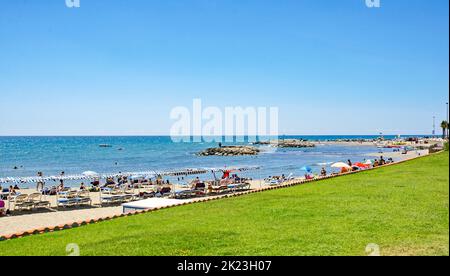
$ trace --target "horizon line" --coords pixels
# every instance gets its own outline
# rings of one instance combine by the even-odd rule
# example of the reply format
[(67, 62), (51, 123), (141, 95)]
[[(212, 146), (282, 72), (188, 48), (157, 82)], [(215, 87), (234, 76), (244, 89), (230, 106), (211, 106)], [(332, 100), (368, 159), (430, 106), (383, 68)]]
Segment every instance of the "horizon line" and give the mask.
[(247, 137), (251, 136), (264, 137), (270, 137), (297, 136), (436, 136), (438, 137), (443, 135), (437, 134), (397, 134), (385, 133), (381, 134), (380, 133), (376, 134), (291, 134), (269, 135), (212, 135), (178, 135), (156, 134), (46, 134), (42, 135), (38, 134), (14, 135), (16, 134), (8, 135), (4, 135), (0, 134), (0, 137), (179, 137), (177, 138), (184, 137)]

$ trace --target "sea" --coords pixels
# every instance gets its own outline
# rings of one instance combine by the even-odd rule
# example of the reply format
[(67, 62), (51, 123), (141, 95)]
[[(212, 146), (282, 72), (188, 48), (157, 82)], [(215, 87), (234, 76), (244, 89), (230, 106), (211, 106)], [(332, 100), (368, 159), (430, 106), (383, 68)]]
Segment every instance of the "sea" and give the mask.
[[(261, 147), (262, 153), (257, 156), (246, 156), (224, 157), (219, 156), (201, 157), (196, 154), (203, 150), (212, 147), (217, 147), (218, 142), (183, 142), (173, 141), (169, 136), (158, 136), (94, 137), (0, 137), (0, 178), (13, 177), (29, 177), (36, 176), (37, 172), (43, 172), (45, 176), (59, 175), (63, 171), (66, 175), (80, 174), (86, 171), (92, 171), (103, 174), (126, 172), (181, 170), (188, 168), (214, 168), (260, 166), (260, 169), (243, 172), (241, 176), (250, 178), (261, 179), (271, 176), (284, 174), (298, 176), (304, 175), (303, 166), (309, 166), (316, 174), (324, 167), (331, 171), (330, 164), (340, 161), (362, 161), (367, 158), (368, 153), (380, 152), (378, 148), (371, 146), (321, 145), (314, 148), (290, 149), (282, 149), (265, 146)], [(299, 139), (319, 141), (342, 139), (373, 139), (379, 136), (285, 136), (279, 138), (288, 139)], [(81, 181), (68, 181), (66, 186), (78, 186)], [(222, 144), (248, 144), (245, 138), (235, 142)], [(26, 188), (35, 187), (33, 183), (21, 183), (21, 187)], [(395, 136), (386, 136), (385, 139), (393, 139)], [(109, 145), (109, 147), (100, 147), (100, 145)], [(203, 175), (205, 179), (212, 175)]]

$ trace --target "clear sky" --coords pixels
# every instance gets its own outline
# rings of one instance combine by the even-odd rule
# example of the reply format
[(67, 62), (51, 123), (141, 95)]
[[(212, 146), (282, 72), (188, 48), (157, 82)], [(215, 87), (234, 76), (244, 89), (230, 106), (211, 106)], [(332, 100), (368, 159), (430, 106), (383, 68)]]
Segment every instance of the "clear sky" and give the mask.
[(99, 135), (168, 134), (172, 123), (168, 114), (174, 106), (191, 106), (193, 98), (201, 98), (207, 106), (278, 106), (280, 110), (280, 133), (285, 134), (377, 134), (381, 132), (393, 134), (430, 134), (432, 129), (432, 118), (436, 115), (437, 127), (445, 117), (445, 103), (448, 99), (449, 85), (449, 0), (381, 0), (382, 8), (368, 9), (362, 0), (81, 0), (81, 8), (67, 9), (64, 0), (0, 0), (0, 135)]

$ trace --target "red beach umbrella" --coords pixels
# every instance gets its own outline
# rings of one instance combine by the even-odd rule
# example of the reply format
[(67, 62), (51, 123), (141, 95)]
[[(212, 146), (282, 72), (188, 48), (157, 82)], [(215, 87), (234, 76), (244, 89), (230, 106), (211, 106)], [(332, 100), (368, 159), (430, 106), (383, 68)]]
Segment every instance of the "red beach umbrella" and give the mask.
[(357, 162), (359, 163), (355, 163), (354, 166), (361, 168), (367, 168), (370, 166), (362, 163)]

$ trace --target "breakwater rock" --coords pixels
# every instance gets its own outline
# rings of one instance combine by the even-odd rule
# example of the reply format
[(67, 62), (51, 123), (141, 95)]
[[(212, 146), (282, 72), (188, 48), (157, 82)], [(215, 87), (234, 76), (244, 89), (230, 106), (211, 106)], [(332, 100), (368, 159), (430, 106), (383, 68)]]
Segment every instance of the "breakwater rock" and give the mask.
[(277, 140), (267, 141), (255, 142), (254, 145), (270, 145), (275, 147), (284, 148), (310, 148), (315, 147), (315, 144), (307, 141), (294, 139), (290, 139), (288, 140)]
[(258, 148), (250, 146), (222, 146), (224, 147), (213, 148), (209, 148), (203, 151), (198, 154), (200, 156), (238, 156), (253, 155), (257, 155), (261, 152)]

